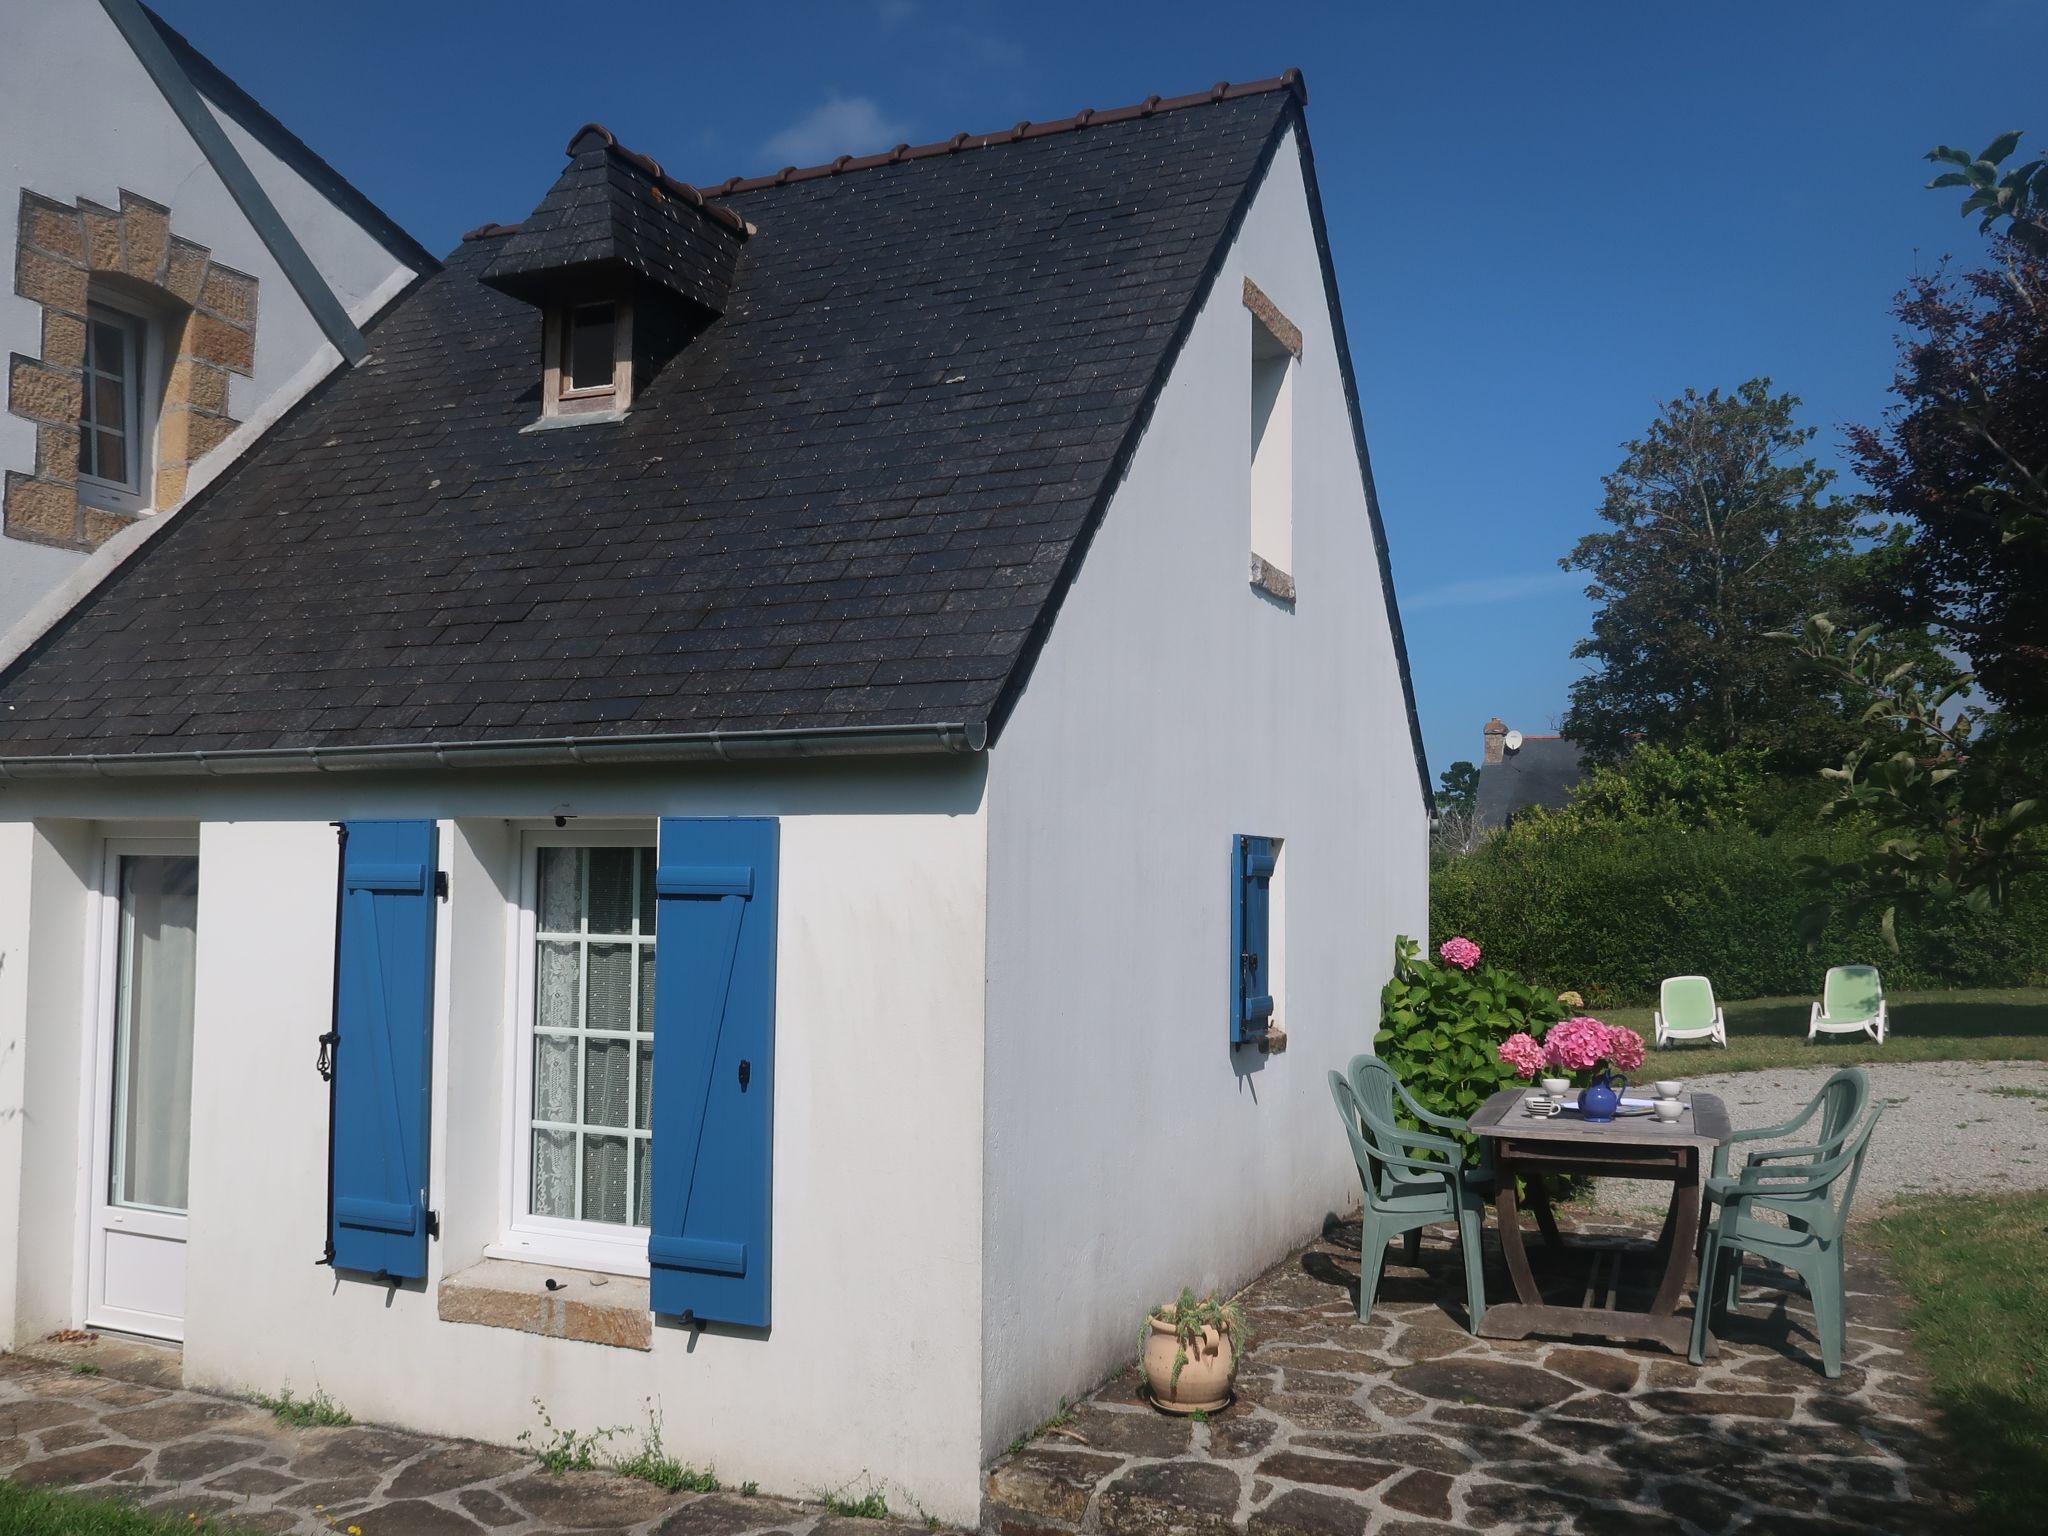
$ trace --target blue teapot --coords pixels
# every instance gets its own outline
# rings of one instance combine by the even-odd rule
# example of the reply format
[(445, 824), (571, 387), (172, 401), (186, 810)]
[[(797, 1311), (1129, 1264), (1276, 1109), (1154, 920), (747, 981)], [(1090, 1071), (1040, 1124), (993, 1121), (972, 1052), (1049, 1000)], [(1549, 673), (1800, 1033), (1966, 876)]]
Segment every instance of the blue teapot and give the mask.
[(1588, 1122), (1608, 1122), (1613, 1120), (1628, 1083), (1627, 1077), (1616, 1077), (1604, 1070), (1594, 1078), (1592, 1084), (1580, 1092), (1578, 1103), (1581, 1117)]

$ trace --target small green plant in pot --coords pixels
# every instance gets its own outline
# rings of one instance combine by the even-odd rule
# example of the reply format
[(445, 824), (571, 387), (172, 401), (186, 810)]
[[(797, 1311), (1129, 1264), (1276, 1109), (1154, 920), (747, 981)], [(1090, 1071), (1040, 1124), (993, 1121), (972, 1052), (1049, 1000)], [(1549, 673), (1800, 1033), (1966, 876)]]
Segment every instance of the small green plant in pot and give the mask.
[(1150, 1399), (1161, 1410), (1174, 1413), (1215, 1412), (1230, 1400), (1239, 1357), (1250, 1335), (1241, 1310), (1234, 1301), (1219, 1301), (1214, 1295), (1198, 1298), (1185, 1287), (1176, 1301), (1155, 1306), (1148, 1314), (1140, 1345), (1140, 1364)]

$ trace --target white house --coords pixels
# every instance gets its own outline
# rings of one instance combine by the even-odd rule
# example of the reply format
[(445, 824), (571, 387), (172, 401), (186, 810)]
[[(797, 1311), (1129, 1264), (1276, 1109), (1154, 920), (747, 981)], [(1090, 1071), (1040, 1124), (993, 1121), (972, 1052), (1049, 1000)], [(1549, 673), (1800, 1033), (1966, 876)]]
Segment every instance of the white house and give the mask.
[(0, 633), (46, 622), (166, 513), (202, 487), (333, 368), (364, 353), (360, 328), (437, 262), (303, 143), (137, 0), (11, 0), (0, 12), (0, 243), (14, 280), (0, 296), (0, 352), (6, 355), (5, 411), (0, 413)]
[(673, 1453), (769, 1490), (805, 1494), (867, 1474), (945, 1519), (976, 1517), (982, 1467), (1014, 1434), (1127, 1359), (1148, 1301), (1246, 1281), (1356, 1196), (1324, 1073), (1365, 1045), (1397, 933), (1423, 931), (1429, 795), (1304, 119), (1305, 89), (1297, 75), (695, 188), (588, 127), (531, 219), (483, 228), (367, 330), (368, 355), (305, 401), (0, 674), (0, 1317), (17, 1342), (80, 1324), (180, 1338), (189, 1383), (236, 1392), (323, 1388), (362, 1418), (510, 1442), (537, 1419), (591, 1429), (660, 1414)]

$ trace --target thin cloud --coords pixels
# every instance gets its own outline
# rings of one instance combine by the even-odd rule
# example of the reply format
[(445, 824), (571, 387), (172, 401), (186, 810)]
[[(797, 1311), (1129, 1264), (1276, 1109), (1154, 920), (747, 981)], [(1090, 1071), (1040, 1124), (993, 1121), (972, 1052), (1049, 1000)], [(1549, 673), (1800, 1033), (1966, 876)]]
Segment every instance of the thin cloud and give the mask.
[(1516, 573), (1489, 577), (1469, 578), (1426, 590), (1401, 600), (1400, 606), (1404, 614), (1442, 608), (1479, 606), (1534, 596), (1552, 594), (1577, 585), (1582, 578), (1571, 572), (1554, 570)]
[(878, 0), (877, 9), (878, 18), (884, 30), (893, 30), (911, 18), (917, 9), (914, 0)]
[(842, 154), (864, 154), (886, 149), (910, 138), (910, 124), (886, 116), (872, 99), (865, 97), (845, 97), (834, 93), (812, 111), (767, 139), (761, 148), (772, 165), (804, 165), (831, 160)]

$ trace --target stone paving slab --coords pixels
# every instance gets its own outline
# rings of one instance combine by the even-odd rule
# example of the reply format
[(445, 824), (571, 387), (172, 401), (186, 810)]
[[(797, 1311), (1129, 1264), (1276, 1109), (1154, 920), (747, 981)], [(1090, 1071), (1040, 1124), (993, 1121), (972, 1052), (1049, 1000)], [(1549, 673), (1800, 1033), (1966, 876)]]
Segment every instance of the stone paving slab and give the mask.
[[(1417, 1268), (1392, 1253), (1371, 1323), (1356, 1318), (1357, 1222), (1341, 1224), (1259, 1280), (1242, 1297), (1254, 1333), (1232, 1406), (1202, 1423), (1170, 1418), (1144, 1405), (1134, 1369), (1118, 1375), (1062, 1423), (996, 1463), (986, 1480), (984, 1536), (1334, 1536), (1667, 1531), (1699, 1536), (1757, 1530), (1796, 1536), (1934, 1532), (1956, 1520), (1921, 1370), (1908, 1353), (1900, 1297), (1878, 1263), (1851, 1248), (1848, 1340), (1842, 1377), (1825, 1379), (1804, 1296), (1785, 1296), (1781, 1271), (1751, 1267), (1741, 1313), (1723, 1332), (1719, 1357), (1698, 1368), (1656, 1346), (1622, 1347), (1586, 1339), (1479, 1340), (1463, 1329), (1462, 1270), (1446, 1232), (1429, 1233)], [(1541, 1269), (1562, 1300), (1577, 1302), (1580, 1264), (1569, 1260)], [(1651, 1229), (1565, 1218), (1586, 1234), (1635, 1238), (1647, 1258)], [(1489, 1296), (1510, 1293), (1492, 1233), (1488, 1234)]]
[[(925, 1527), (873, 1520), (846, 1522), (815, 1506), (731, 1493), (670, 1493), (648, 1483), (596, 1471), (550, 1475), (517, 1450), (365, 1426), (297, 1428), (280, 1424), (262, 1407), (177, 1388), (171, 1366), (177, 1353), (104, 1337), (64, 1342), (45, 1359), (0, 1355), (0, 1475), (19, 1483), (121, 1499), (161, 1512), (202, 1515), (238, 1531), (312, 1536), (357, 1530), (364, 1536), (530, 1536), (567, 1531), (662, 1536), (902, 1536)], [(100, 1367), (100, 1374), (77, 1374), (80, 1361)]]

